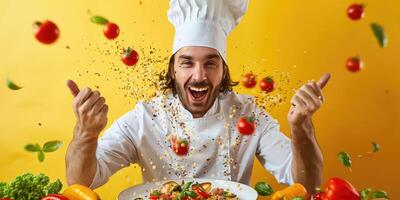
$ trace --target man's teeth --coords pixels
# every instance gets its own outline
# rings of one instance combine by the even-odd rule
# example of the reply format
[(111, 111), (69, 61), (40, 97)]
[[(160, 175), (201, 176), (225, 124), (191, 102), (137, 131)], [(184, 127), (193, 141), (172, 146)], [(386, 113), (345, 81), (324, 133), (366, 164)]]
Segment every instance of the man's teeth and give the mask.
[(198, 92), (206, 91), (209, 89), (205, 87), (201, 88), (190, 87), (191, 90)]

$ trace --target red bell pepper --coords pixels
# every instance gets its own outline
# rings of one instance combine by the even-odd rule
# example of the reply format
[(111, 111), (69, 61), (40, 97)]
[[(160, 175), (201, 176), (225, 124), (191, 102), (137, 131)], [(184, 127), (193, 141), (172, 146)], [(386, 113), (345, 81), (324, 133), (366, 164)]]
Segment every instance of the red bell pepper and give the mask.
[(325, 191), (326, 195), (325, 199), (332, 200), (361, 200), (360, 194), (357, 191), (348, 181), (338, 178), (331, 178), (328, 182), (328, 184)]
[(211, 196), (200, 187), (193, 187), (193, 189), (197, 194), (203, 198), (207, 198)]
[(50, 194), (46, 196), (41, 198), (41, 200), (68, 200), (70, 199), (62, 195), (58, 194)]

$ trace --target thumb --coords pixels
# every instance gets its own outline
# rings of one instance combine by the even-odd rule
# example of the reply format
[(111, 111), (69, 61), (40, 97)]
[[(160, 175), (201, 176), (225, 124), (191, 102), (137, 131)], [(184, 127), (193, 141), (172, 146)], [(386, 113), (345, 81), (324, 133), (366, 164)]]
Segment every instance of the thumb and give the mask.
[(325, 87), (329, 80), (331, 76), (331, 74), (329, 73), (325, 73), (325, 74), (321, 76), (321, 77), (317, 83), (318, 87), (321, 89), (323, 89)]
[(72, 80), (67, 80), (67, 86), (70, 90), (70, 91), (75, 98), (80, 91), (78, 85)]

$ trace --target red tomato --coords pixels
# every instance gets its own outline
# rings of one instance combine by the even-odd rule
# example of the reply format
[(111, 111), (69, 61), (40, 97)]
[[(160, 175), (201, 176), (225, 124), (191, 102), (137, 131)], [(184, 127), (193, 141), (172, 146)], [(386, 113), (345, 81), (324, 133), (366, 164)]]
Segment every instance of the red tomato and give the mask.
[(347, 10), (348, 17), (353, 20), (358, 20), (362, 18), (363, 18), (364, 14), (364, 6), (361, 4), (353, 4), (349, 6)]
[(50, 194), (46, 196), (41, 198), (41, 200), (68, 200), (70, 199), (62, 195), (58, 194)]
[(359, 200), (361, 199), (360, 195), (357, 191), (350, 183), (345, 180), (338, 178), (331, 178), (328, 182), (328, 184), (325, 192), (326, 194), (326, 198), (330, 200)]
[(183, 139), (178, 139), (175, 137), (174, 136), (171, 140), (172, 145), (172, 149), (176, 154), (181, 156), (186, 155), (187, 155), (189, 149), (189, 145), (187, 141)]
[(255, 129), (254, 122), (253, 118), (251, 117), (241, 117), (237, 123), (237, 128), (240, 133), (244, 135), (248, 135), (253, 134)]
[(260, 81), (260, 86), (261, 90), (262, 90), (268, 93), (272, 91), (273, 91), (274, 87), (274, 82), (272, 78), (268, 76), (266, 77)]
[(257, 80), (256, 82), (256, 76), (254, 74), (250, 73), (249, 73), (245, 75), (242, 80), (242, 84), (247, 88), (253, 88), (256, 84)]
[(114, 24), (116, 23), (107, 22), (109, 23), (105, 24), (103, 31), (104, 34), (107, 39), (112, 40), (118, 37), (120, 31), (118, 25)]
[(363, 66), (362, 61), (357, 57), (352, 57), (347, 60), (346, 65), (347, 69), (352, 72), (356, 72), (360, 71), (360, 70)]
[(34, 26), (34, 32), (36, 39), (40, 42), (44, 44), (50, 44), (56, 41), (59, 36), (59, 30), (56, 24), (55, 25), (52, 21), (46, 20), (46, 21), (42, 23), (40, 22), (36, 22)]
[(124, 51), (122, 55), (122, 60), (124, 64), (128, 66), (132, 66), (136, 64), (138, 62), (139, 56), (137, 52), (129, 47), (125, 50)]

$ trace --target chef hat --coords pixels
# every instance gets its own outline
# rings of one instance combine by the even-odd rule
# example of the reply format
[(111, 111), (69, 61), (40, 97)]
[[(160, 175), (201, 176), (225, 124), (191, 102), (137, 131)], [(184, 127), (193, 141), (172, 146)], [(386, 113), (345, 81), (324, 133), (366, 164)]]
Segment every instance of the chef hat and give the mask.
[(170, 8), (167, 13), (169, 21), (174, 25), (176, 31), (175, 34), (173, 48), (173, 54), (183, 47), (188, 46), (200, 46), (213, 48), (217, 50), (226, 62), (226, 50), (227, 36), (239, 22), (247, 9), (248, 4), (248, 0), (170, 0)]

